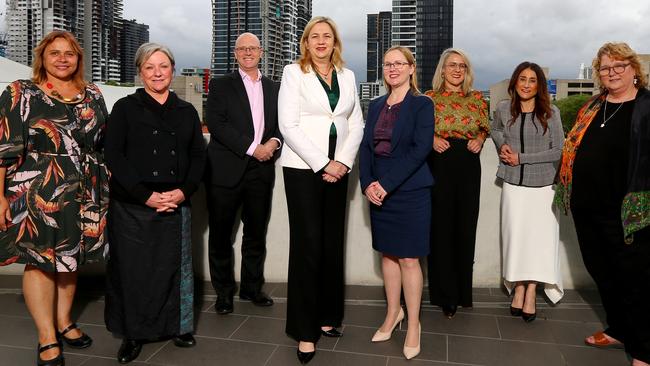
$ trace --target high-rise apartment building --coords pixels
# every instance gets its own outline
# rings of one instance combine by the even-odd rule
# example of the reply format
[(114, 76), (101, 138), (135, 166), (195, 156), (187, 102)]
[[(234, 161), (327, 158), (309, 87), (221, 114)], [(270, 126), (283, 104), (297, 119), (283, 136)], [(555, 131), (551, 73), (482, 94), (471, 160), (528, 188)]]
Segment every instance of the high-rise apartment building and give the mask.
[[(408, 47), (416, 55), (416, 23), (416, 12), (417, 8), (416, 4), (417, 0), (393, 0), (392, 5), (392, 44)], [(436, 0), (428, 0), (432, 2)]]
[(453, 0), (393, 0), (392, 10), (392, 31), (393, 35), (392, 44), (408, 47), (415, 54), (418, 67), (418, 83), (421, 89), (425, 90), (430, 88), (433, 75), (441, 53), (447, 48), (452, 47), (453, 43)]
[(94, 81), (121, 80), (121, 74), (120, 42), (122, 24), (123, 0), (7, 0), (7, 17), (8, 34), (7, 56), (14, 61), (28, 65), (32, 64), (33, 50), (43, 37), (48, 33), (54, 30), (65, 30), (74, 34), (84, 50), (86, 79)]
[(32, 51), (44, 35), (55, 29), (63, 29), (75, 33), (79, 24), (75, 6), (67, 1), (48, 1), (18, 0), (7, 0), (7, 7), (8, 45), (7, 50), (8, 58), (23, 64), (32, 65)]
[(280, 80), (284, 65), (294, 61), (299, 53), (299, 38), (307, 21), (311, 16), (311, 0), (212, 0), (213, 31), (212, 38), (212, 49), (211, 72), (213, 76), (226, 74), (236, 69), (236, 60), (234, 56), (235, 41), (241, 33), (248, 32), (255, 34), (260, 40), (264, 53), (260, 67), (263, 74), (275, 80)]
[(145, 24), (140, 24), (133, 20), (124, 20), (122, 23), (120, 41), (121, 82), (125, 82), (134, 83), (137, 72), (135, 65), (135, 54), (138, 48), (143, 44), (149, 42), (149, 26)]
[(391, 46), (392, 38), (392, 12), (381, 12), (379, 14), (367, 14), (367, 81), (370, 82), (378, 81), (383, 79), (383, 72), (381, 67), (383, 55)]
[(7, 39), (7, 34), (5, 33), (0, 32), (0, 57), (6, 57)]
[(418, 81), (421, 89), (426, 90), (431, 88), (433, 76), (441, 54), (446, 49), (452, 47), (453, 43), (453, 0), (417, 0), (416, 33), (416, 61), (418, 65)]

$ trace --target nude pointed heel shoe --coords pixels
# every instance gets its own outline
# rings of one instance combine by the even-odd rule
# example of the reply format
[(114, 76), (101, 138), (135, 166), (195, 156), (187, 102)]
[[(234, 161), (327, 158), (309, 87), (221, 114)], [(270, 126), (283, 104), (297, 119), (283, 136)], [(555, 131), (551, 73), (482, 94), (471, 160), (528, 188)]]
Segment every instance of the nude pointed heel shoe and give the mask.
[(392, 335), (392, 333), (399, 323), (404, 319), (405, 315), (405, 314), (401, 306), (397, 317), (390, 330), (390, 331), (386, 332), (382, 332), (378, 329), (373, 336), (371, 341), (374, 342), (381, 342), (386, 341), (390, 339)]
[(420, 345), (421, 335), (421, 324), (419, 324), (418, 327), (418, 345), (414, 347), (412, 347), (406, 346), (406, 340), (403, 349), (403, 353), (406, 359), (409, 360), (415, 357), (419, 354), (421, 349)]

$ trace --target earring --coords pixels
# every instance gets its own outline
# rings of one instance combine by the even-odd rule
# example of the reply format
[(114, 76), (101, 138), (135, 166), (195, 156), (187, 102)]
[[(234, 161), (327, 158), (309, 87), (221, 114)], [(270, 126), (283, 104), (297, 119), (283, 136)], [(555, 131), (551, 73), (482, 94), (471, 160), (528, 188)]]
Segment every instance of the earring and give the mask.
[(633, 82), (635, 86), (636, 84), (637, 86), (638, 81), (639, 80), (635, 77)]

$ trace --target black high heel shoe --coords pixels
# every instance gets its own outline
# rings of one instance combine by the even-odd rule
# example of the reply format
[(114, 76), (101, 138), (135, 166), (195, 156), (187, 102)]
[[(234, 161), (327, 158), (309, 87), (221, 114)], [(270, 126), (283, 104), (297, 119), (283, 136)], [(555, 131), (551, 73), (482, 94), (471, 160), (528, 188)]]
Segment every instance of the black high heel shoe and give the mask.
[(310, 362), (313, 358), (315, 354), (316, 350), (309, 352), (303, 352), (298, 349), (297, 350), (297, 357), (300, 363), (302, 364), (306, 364)]
[(527, 313), (522, 311), (522, 313), (521, 315), (523, 320), (527, 323), (529, 323), (535, 320), (536, 318), (536, 311), (533, 313)]
[(69, 347), (77, 349), (83, 349), (89, 347), (93, 341), (91, 337), (86, 334), (82, 332), (81, 336), (77, 338), (68, 338), (64, 335), (75, 329), (79, 329), (76, 323), (73, 323), (61, 331), (57, 333), (57, 338), (65, 342)]
[(444, 314), (448, 319), (452, 319), (455, 315), (457, 310), (457, 305), (443, 305), (442, 308)]
[[(46, 345), (42, 346), (38, 343), (37, 350), (37, 366), (64, 366), (65, 364), (61, 343), (57, 342)], [(60, 351), (59, 355), (52, 359), (44, 360), (40, 357), (40, 353), (47, 351), (47, 350), (58, 347)]]
[(321, 335), (326, 336), (324, 337), (336, 338), (340, 337), (344, 334), (335, 328), (330, 328), (332, 329), (326, 330), (321, 329)]
[(510, 311), (511, 315), (517, 317), (522, 316), (523, 312), (523, 310), (522, 308), (518, 308), (514, 307), (511, 304), (510, 308)]

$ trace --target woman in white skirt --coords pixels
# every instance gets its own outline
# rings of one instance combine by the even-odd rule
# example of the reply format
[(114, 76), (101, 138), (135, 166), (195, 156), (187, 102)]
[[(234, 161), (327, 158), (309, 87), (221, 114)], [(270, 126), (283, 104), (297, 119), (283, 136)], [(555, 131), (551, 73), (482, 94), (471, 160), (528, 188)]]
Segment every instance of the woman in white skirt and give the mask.
[(499, 102), (492, 127), (492, 137), (498, 151), (500, 160), (497, 176), (503, 180), (501, 203), (501, 226), (504, 285), (510, 293), (514, 292), (510, 309), (512, 316), (521, 316), (527, 323), (536, 319), (536, 288), (538, 283), (543, 284), (545, 292), (551, 302), (555, 303), (563, 297), (563, 290), (559, 262), (559, 227), (557, 214), (553, 207), (553, 183), (564, 140), (559, 110), (551, 105), (545, 76), (541, 68), (535, 63), (523, 62), (513, 72), (508, 89), (511, 100)]

